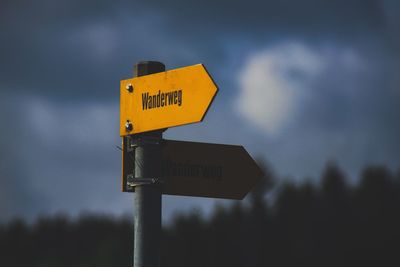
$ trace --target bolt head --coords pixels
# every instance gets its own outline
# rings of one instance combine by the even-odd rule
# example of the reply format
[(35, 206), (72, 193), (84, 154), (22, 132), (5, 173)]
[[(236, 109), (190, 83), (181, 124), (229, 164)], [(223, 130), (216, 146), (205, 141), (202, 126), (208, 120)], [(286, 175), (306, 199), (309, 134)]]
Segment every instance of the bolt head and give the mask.
[(133, 125), (128, 119), (127, 122), (125, 124), (125, 128), (127, 132), (131, 132), (133, 129)]
[(133, 85), (132, 84), (128, 84), (127, 86), (126, 84), (126, 90), (131, 93), (132, 91), (133, 93)]

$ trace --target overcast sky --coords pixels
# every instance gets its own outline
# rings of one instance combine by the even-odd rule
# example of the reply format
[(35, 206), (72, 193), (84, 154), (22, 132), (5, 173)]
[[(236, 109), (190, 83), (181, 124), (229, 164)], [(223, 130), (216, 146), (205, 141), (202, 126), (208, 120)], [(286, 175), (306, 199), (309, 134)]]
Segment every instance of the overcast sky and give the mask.
[[(121, 157), (119, 149), (119, 80), (131, 77), (133, 64), (141, 60), (155, 60), (163, 62), (168, 69), (203, 63), (221, 89), (204, 121), (199, 124), (169, 129), (164, 136), (169, 139), (241, 144), (255, 157), (264, 158), (280, 178), (300, 181), (317, 179), (327, 161), (335, 160), (352, 181), (356, 181), (360, 170), (368, 164), (384, 164), (396, 171), (400, 166), (400, 86), (400, 6), (398, 1), (351, 0), (255, 1), (174, 1), (114, 1), (40, 0), (36, 1), (2, 0), (0, 7), (0, 221), (7, 221), (16, 216), (31, 220), (42, 214), (67, 213), (75, 216), (85, 211), (120, 215), (132, 213), (133, 195), (120, 192)], [(199, 207), (207, 214), (215, 200), (199, 198), (165, 197), (163, 205), (164, 219), (168, 220), (174, 212)]]

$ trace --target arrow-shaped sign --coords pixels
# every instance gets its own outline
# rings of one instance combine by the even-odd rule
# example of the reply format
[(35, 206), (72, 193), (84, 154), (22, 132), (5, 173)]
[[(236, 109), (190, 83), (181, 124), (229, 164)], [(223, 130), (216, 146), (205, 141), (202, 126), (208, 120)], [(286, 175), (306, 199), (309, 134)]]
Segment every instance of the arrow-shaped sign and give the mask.
[[(255, 162), (242, 146), (191, 142), (163, 140), (162, 146), (163, 172), (163, 194), (206, 197), (233, 199), (243, 199), (244, 197), (262, 177), (263, 173)], [(127, 184), (130, 171), (123, 169), (123, 191), (134, 191)], [(128, 147), (124, 145), (123, 158), (123, 162), (132, 161), (132, 154), (127, 153)], [(128, 144), (125, 139), (123, 144)]]
[(252, 158), (242, 146), (191, 142), (166, 140), (163, 149), (163, 154), (166, 164), (164, 173), (165, 179), (164, 192), (167, 194), (176, 195), (195, 196), (234, 199), (243, 199), (264, 174)]
[(120, 135), (122, 136), (187, 124), (194, 123), (202, 121), (210, 105), (218, 90), (210, 75), (202, 64), (195, 65), (154, 74), (137, 77), (120, 81)]

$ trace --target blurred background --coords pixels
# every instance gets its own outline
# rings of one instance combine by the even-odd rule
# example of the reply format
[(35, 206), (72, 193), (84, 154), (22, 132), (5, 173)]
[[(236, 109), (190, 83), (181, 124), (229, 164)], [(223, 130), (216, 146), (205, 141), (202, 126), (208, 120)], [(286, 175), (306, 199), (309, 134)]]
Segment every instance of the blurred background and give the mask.
[(0, 6), (0, 259), (12, 266), (32, 265), (43, 266), (82, 266), (131, 265), (132, 247), (133, 194), (120, 192), (121, 160), (119, 129), (119, 80), (132, 77), (133, 65), (142, 60), (160, 60), (169, 69), (204, 63), (220, 90), (204, 121), (198, 124), (168, 129), (163, 136), (169, 139), (243, 145), (262, 165), (266, 174), (264, 182), (242, 202), (167, 196), (163, 198), (164, 248), (163, 265), (168, 266), (287, 266), (297, 264), (336, 266), (380, 265), (397, 261), (396, 253), (400, 248), (400, 141), (400, 30), (400, 5), (398, 1), (359, 0), (243, 1), (152, 1), (1, 0)]

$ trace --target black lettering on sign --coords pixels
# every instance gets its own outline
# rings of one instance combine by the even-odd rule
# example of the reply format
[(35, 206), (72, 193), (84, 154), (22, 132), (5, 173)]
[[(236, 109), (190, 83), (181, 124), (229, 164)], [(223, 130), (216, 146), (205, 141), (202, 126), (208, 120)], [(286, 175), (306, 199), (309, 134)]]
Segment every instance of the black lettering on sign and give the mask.
[(183, 95), (182, 90), (178, 90), (167, 92), (163, 92), (159, 90), (157, 94), (151, 95), (148, 92), (142, 93), (142, 110), (146, 110), (156, 108), (164, 107), (174, 105), (176, 105), (180, 107), (182, 104), (183, 99)]
[(163, 172), (166, 177), (179, 177), (194, 178), (209, 179), (207, 180), (221, 181), (223, 174), (223, 170), (222, 166), (216, 165), (205, 165), (185, 163), (178, 163), (169, 161), (165, 161), (163, 168)]

